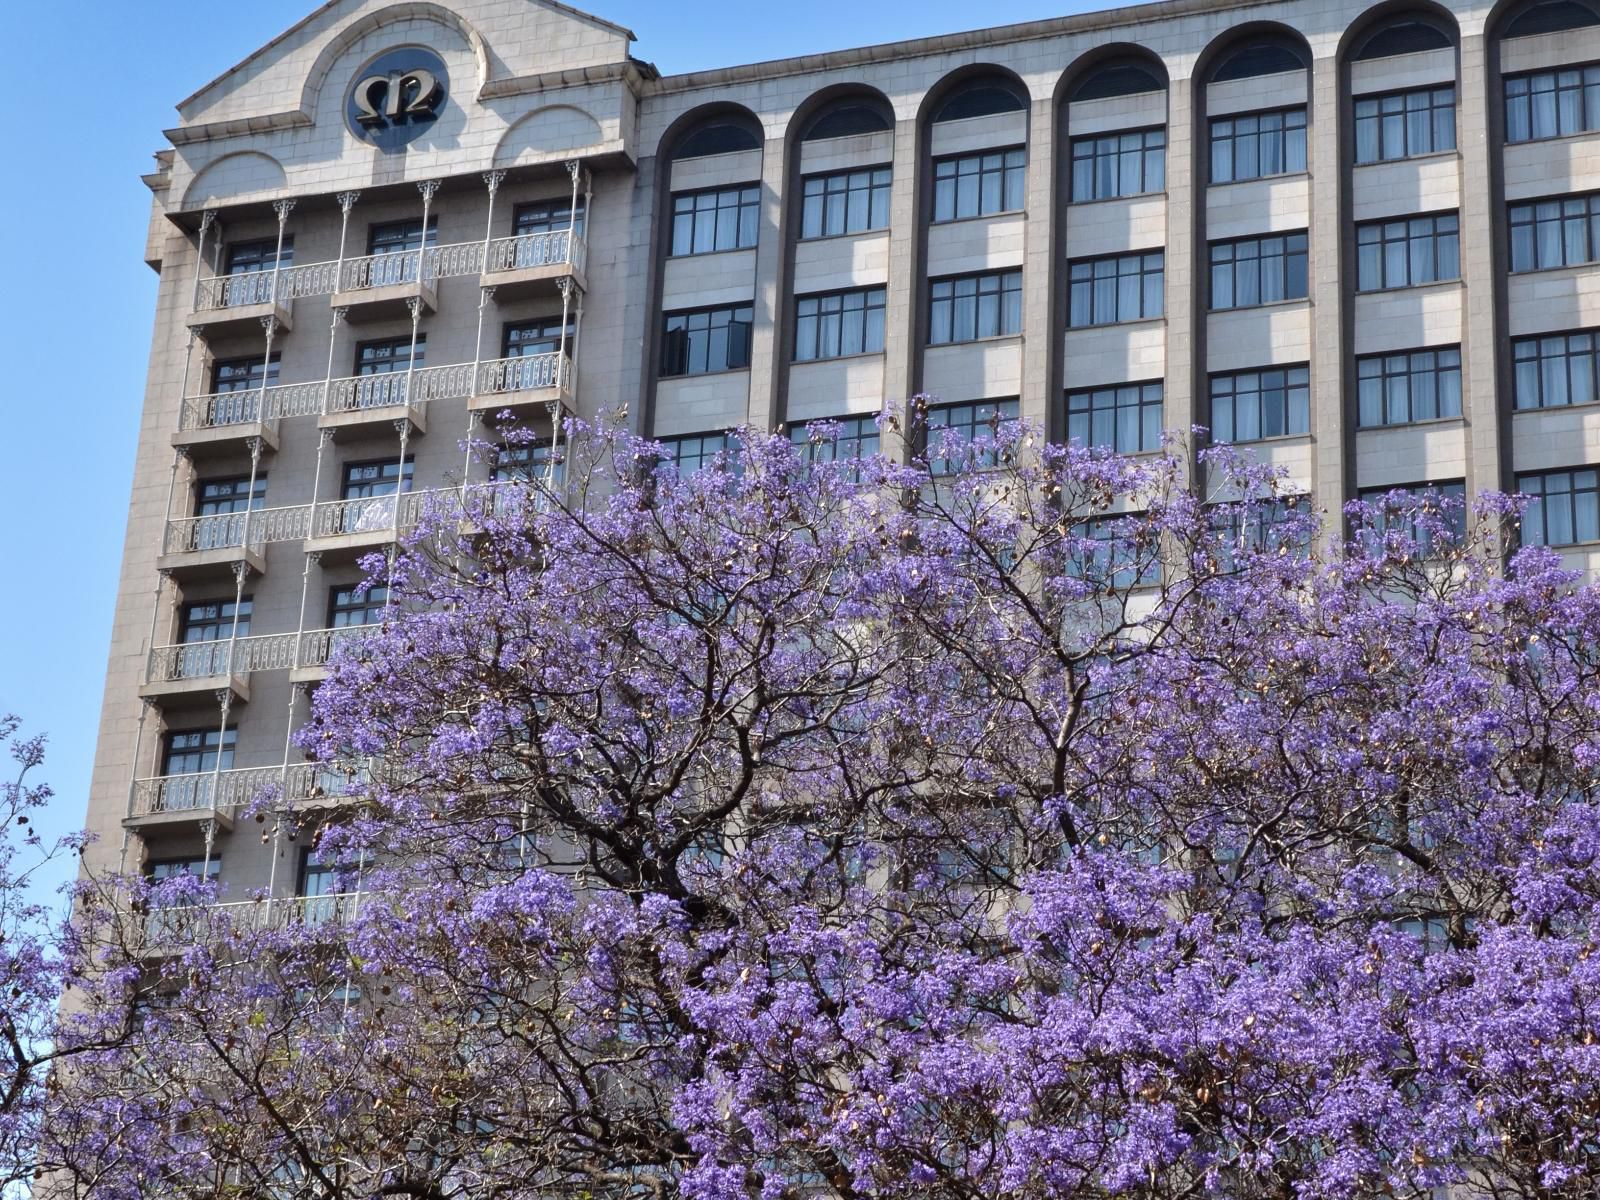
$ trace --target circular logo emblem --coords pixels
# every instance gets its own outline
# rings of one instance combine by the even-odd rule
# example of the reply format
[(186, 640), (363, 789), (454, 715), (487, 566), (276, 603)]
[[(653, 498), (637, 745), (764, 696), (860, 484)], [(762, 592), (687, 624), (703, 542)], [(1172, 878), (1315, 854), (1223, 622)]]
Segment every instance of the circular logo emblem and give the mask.
[(447, 68), (438, 54), (422, 47), (403, 47), (383, 53), (369, 63), (354, 82), (347, 101), (347, 125), (355, 138), (384, 150), (399, 150), (417, 138), (435, 122), (447, 99), (449, 84)]

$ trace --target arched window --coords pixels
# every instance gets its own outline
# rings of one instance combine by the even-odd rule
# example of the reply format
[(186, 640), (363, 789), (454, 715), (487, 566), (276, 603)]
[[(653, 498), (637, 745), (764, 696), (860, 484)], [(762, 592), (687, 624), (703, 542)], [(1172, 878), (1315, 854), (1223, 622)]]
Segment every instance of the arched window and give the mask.
[(1209, 82), (1217, 83), (1302, 70), (1308, 66), (1302, 50), (1287, 38), (1267, 36), (1247, 40), (1236, 46), (1223, 57), (1211, 75)]
[(967, 81), (959, 85), (946, 96), (932, 118), (934, 123), (938, 123), (1024, 110), (1027, 104), (1017, 84), (1010, 80), (999, 76), (982, 76)]
[(761, 135), (749, 119), (734, 117), (712, 118), (697, 126), (678, 141), (671, 156), (675, 160), (741, 152), (761, 148)]
[(1512, 38), (1557, 32), (1600, 24), (1600, 18), (1592, 8), (1575, 0), (1546, 0), (1525, 7), (1504, 26), (1501, 37)]
[(1377, 59), (1437, 49), (1449, 49), (1453, 44), (1450, 35), (1429, 20), (1413, 17), (1404, 17), (1382, 25), (1368, 34), (1352, 56), (1353, 60), (1360, 61)]
[(1135, 59), (1121, 59), (1108, 62), (1092, 70), (1077, 84), (1068, 97), (1070, 102), (1096, 100), (1165, 90), (1166, 84), (1148, 64)]
[(891, 117), (881, 103), (864, 98), (849, 98), (827, 105), (810, 120), (801, 136), (801, 141), (812, 141), (885, 131), (892, 128)]

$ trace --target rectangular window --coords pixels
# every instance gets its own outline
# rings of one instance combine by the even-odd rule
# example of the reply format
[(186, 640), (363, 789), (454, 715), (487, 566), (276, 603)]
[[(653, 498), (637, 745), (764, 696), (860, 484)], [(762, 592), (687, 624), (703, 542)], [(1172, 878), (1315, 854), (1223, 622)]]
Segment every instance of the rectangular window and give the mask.
[(1456, 146), (1456, 94), (1453, 86), (1411, 90), (1382, 96), (1359, 97), (1354, 101), (1355, 124), (1355, 160), (1358, 165), (1395, 160), (1453, 150)]
[(263, 508), (267, 482), (266, 473), (258, 473), (253, 482), (248, 475), (199, 481), (196, 485), (196, 516), (211, 516), (238, 513)]
[(968, 342), (992, 337), (1016, 335), (1021, 332), (1022, 274), (1020, 270), (933, 280), (930, 285), (930, 307), (929, 344), (934, 345)]
[(1466, 494), (1464, 480), (1442, 482), (1407, 484), (1361, 489), (1357, 498), (1377, 509), (1370, 528), (1380, 535), (1391, 529), (1405, 533), (1425, 554), (1436, 549), (1435, 531), (1419, 526), (1414, 513), (1405, 515), (1390, 509), (1386, 502), (1393, 493), (1402, 492), (1418, 498), (1430, 507), (1429, 502), (1444, 499), (1455, 501), (1448, 512), (1436, 508), (1437, 514), (1446, 518), (1449, 529), (1446, 541), (1458, 543), (1465, 539), (1466, 510), (1463, 502)]
[(802, 224), (800, 235), (802, 239), (829, 237), (889, 228), (892, 172), (888, 166), (868, 169), (844, 171), (808, 177), (803, 181)]
[(795, 360), (800, 362), (882, 352), (884, 348), (886, 288), (877, 287), (820, 295), (799, 297), (796, 302), (796, 327)]
[(1026, 156), (1024, 148), (1017, 148), (936, 160), (934, 164), (934, 223), (1022, 210), (1025, 203), (1025, 178)]
[(1357, 291), (1371, 291), (1416, 286), (1459, 278), (1459, 227), (1457, 213), (1446, 213), (1364, 224), (1356, 226), (1358, 260)]
[(673, 222), (670, 254), (675, 257), (720, 252), (754, 247), (758, 241), (761, 190), (759, 185), (742, 186), (678, 194), (673, 196)]
[(1164, 250), (1146, 253), (1114, 256), (1076, 261), (1069, 264), (1069, 327), (1078, 328), (1161, 317), (1164, 312)]
[(213, 725), (202, 730), (169, 732), (166, 736), (163, 755), (162, 774), (169, 776), (232, 769), (238, 730), (230, 725), (225, 730)]
[(880, 430), (875, 416), (848, 416), (790, 426), (790, 438), (804, 463), (840, 461), (853, 463), (878, 454), (880, 450)]
[(1522, 541), (1524, 545), (1562, 546), (1600, 541), (1600, 468), (1587, 468), (1518, 475), (1517, 490), (1534, 499), (1522, 519)]
[(1212, 441), (1219, 443), (1246, 442), (1275, 437), (1309, 433), (1309, 367), (1292, 366), (1216, 375), (1210, 379), (1211, 428)]
[(1210, 249), (1211, 308), (1215, 310), (1249, 307), (1306, 298), (1308, 294), (1308, 234), (1303, 231), (1264, 237), (1212, 243)]
[(1459, 347), (1450, 347), (1357, 358), (1358, 417), (1360, 428), (1371, 428), (1462, 416), (1461, 359)]
[(1219, 539), (1218, 549), (1223, 565), (1229, 569), (1236, 563), (1239, 550), (1272, 555), (1286, 549), (1302, 556), (1310, 550), (1309, 531), (1301, 519), (1309, 513), (1309, 498), (1302, 495), (1257, 501), (1249, 504), (1236, 502), (1214, 505), (1212, 512), (1212, 526)]
[(389, 597), (389, 589), (382, 585), (374, 585), (364, 590), (358, 585), (336, 586), (330, 589), (328, 616), (328, 628), (341, 628), (380, 624), (383, 620)]
[(570, 353), (575, 336), (575, 324), (569, 319), (564, 325), (560, 318), (548, 318), (533, 321), (510, 323), (504, 326), (502, 350), (504, 358), (526, 357), (558, 353), (564, 340)]
[(1281, 110), (1232, 115), (1211, 120), (1211, 183), (1220, 184), (1304, 172), (1307, 168), (1307, 113), (1304, 107)]
[(1514, 143), (1554, 138), (1600, 129), (1600, 64), (1588, 64), (1507, 77), (1504, 81), (1507, 142)]
[(412, 338), (408, 336), (364, 342), (358, 346), (355, 363), (355, 373), (359, 376), (369, 376), (404, 372), (413, 366), (421, 368), (424, 364), (426, 349), (426, 335), (417, 334), (414, 352)]
[(1588, 194), (1511, 205), (1508, 212), (1510, 231), (1510, 269), (1514, 272), (1537, 270), (1584, 264), (1600, 259), (1600, 194)]
[(1600, 400), (1600, 378), (1598, 374), (1597, 331), (1579, 331), (1512, 341), (1515, 407), (1520, 410), (1590, 404)]
[[(929, 456), (929, 468), (933, 475), (948, 474), (960, 468), (960, 462), (937, 456), (942, 437), (949, 431), (958, 435), (963, 443), (970, 444), (979, 439), (992, 441), (1001, 423), (1019, 420), (1019, 400), (1014, 398), (938, 406), (928, 409), (925, 430), (925, 451)], [(977, 465), (989, 467), (996, 465), (996, 453), (991, 449), (982, 452), (977, 459)]]
[(385, 255), (403, 253), (437, 245), (437, 227), (438, 219), (436, 215), (429, 218), (425, 237), (421, 218), (377, 224), (369, 226), (368, 255)]
[(1160, 192), (1165, 189), (1166, 129), (1156, 128), (1098, 135), (1074, 139), (1071, 144), (1072, 162), (1071, 198), (1074, 203)]
[(660, 372), (663, 378), (749, 368), (754, 309), (749, 305), (665, 314)]
[(260, 390), (264, 386), (276, 386), (279, 381), (280, 356), (278, 352), (273, 352), (269, 361), (262, 355), (216, 361), (213, 365), (212, 376), (212, 391), (217, 394)]
[(220, 871), (220, 856), (214, 853), (209, 858), (199, 857), (160, 860), (148, 863), (145, 872), (146, 878), (153, 884), (159, 884), (171, 879), (185, 876), (209, 881), (218, 878)]
[(282, 249), (278, 252), (277, 237), (234, 243), (228, 247), (227, 260), (227, 274), (231, 276), (271, 271), (277, 268), (286, 268), (293, 265), (294, 240), (292, 235), (286, 235), (283, 240)]
[(737, 462), (738, 442), (731, 432), (724, 432), (686, 435), (656, 439), (669, 450), (674, 469), (681, 476), (690, 475), (715, 464), (718, 455), (727, 454), (726, 465), (735, 470), (739, 469)]
[(517, 237), (574, 230), (579, 237), (583, 236), (586, 222), (586, 208), (583, 200), (577, 201), (576, 212), (569, 197), (556, 200), (538, 201), (517, 205), (513, 211), (512, 235)]
[(1078, 523), (1073, 529), (1072, 536), (1079, 541), (1068, 551), (1067, 573), (1099, 589), (1122, 589), (1155, 585), (1160, 581), (1161, 565), (1153, 548), (1138, 549), (1128, 541), (1138, 524), (1140, 513), (1098, 517)]
[(1109, 448), (1122, 455), (1158, 450), (1161, 442), (1163, 406), (1163, 386), (1161, 382), (1123, 384), (1069, 392), (1067, 396), (1067, 428), (1069, 440), (1085, 446)]
[(344, 468), (341, 490), (341, 500), (360, 499), (391, 495), (401, 491), (410, 491), (415, 459), (407, 458), (402, 469), (398, 461), (393, 459), (374, 462), (348, 463)]
[(519, 483), (544, 482), (548, 477), (554, 486), (559, 487), (563, 478), (563, 462), (558, 454), (552, 464), (552, 448), (547, 444), (525, 444), (500, 446), (491, 473), (491, 483)]
[(244, 596), (237, 602), (230, 600), (203, 601), (184, 604), (181, 611), (180, 643), (193, 644), (226, 640), (235, 634), (235, 618), (237, 614), (237, 636), (243, 637), (248, 635), (253, 604), (252, 597)]

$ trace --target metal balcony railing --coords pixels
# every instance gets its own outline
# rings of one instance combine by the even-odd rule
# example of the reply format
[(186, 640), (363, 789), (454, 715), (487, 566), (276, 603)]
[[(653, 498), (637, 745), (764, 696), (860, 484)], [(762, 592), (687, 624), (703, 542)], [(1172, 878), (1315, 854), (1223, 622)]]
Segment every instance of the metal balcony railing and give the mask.
[(145, 937), (150, 946), (162, 948), (191, 944), (220, 932), (226, 927), (241, 930), (266, 931), (300, 927), (316, 928), (340, 925), (352, 921), (359, 914), (363, 893), (336, 893), (318, 896), (279, 897), (214, 904), (176, 904), (152, 908), (144, 917)]
[(483, 273), (487, 274), (568, 264), (575, 273), (582, 273), (586, 268), (587, 248), (585, 238), (570, 230), (554, 231), (495, 239), (488, 243)]
[(384, 772), (381, 764), (368, 759), (348, 766), (322, 762), (306, 762), (248, 768), (240, 768), (150, 777), (134, 781), (130, 815), (136, 818), (166, 814), (218, 812), (233, 815), (271, 791), (290, 804), (361, 796)]
[(180, 431), (188, 432), (290, 418), (338, 414), (404, 405), (419, 406), (429, 402), (560, 387), (571, 389), (576, 375), (570, 355), (552, 353), (420, 368), (410, 372), (338, 378), (330, 381), (279, 385), (252, 390), (185, 397), (180, 412)]
[(583, 237), (568, 229), (496, 239), (487, 242), (475, 241), (285, 267), (280, 270), (213, 276), (196, 281), (193, 310), (200, 312), (316, 297), (447, 278), (565, 265), (580, 274), (586, 269), (587, 245)]
[(163, 542), (163, 555), (194, 553), (216, 550), (256, 548), (270, 543), (304, 539), (307, 535), (311, 524), (312, 505), (300, 505), (175, 519), (168, 521)]
[(148, 655), (146, 683), (165, 683), (297, 668), (326, 666), (337, 648), (370, 635), (378, 626), (351, 626), (346, 627), (243, 637), (154, 647)]

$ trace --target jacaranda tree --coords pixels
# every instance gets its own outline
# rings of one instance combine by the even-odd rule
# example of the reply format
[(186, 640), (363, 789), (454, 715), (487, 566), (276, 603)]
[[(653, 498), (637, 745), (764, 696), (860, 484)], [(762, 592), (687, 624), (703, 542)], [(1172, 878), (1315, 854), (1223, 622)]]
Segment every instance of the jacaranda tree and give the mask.
[(1505, 1199), (1589, 1197), (1600, 1174), (1600, 598), (1542, 548), (1504, 556), (1518, 506), (1486, 499), (1470, 525), (1439, 497), (1399, 497), (1324, 518), (1268, 471), (1222, 451), (1131, 460), (1048, 444), (1007, 424), (966, 445), (947, 435), (911, 465), (837, 458), (825, 431), (803, 445), (750, 432), (717, 464), (681, 478), (662, 448), (602, 429), (575, 429), (561, 483), (505, 484), (439, 510), (392, 569), (395, 605), (381, 629), (342, 648), (299, 745), (350, 784), (312, 812), (264, 797), (234, 835), (311, 845), (339, 867), (343, 895), (287, 908), (189, 881), (96, 881), (87, 928), (106, 974), (88, 1010), (138, 1006), (138, 1042), (75, 1065), (51, 1125), (66, 1187), (125, 1200), (215, 1189), (334, 1200), (611, 1196), (749, 1200), (800, 1196), (1289, 1200), (1427, 1196), (1442, 1184)]

